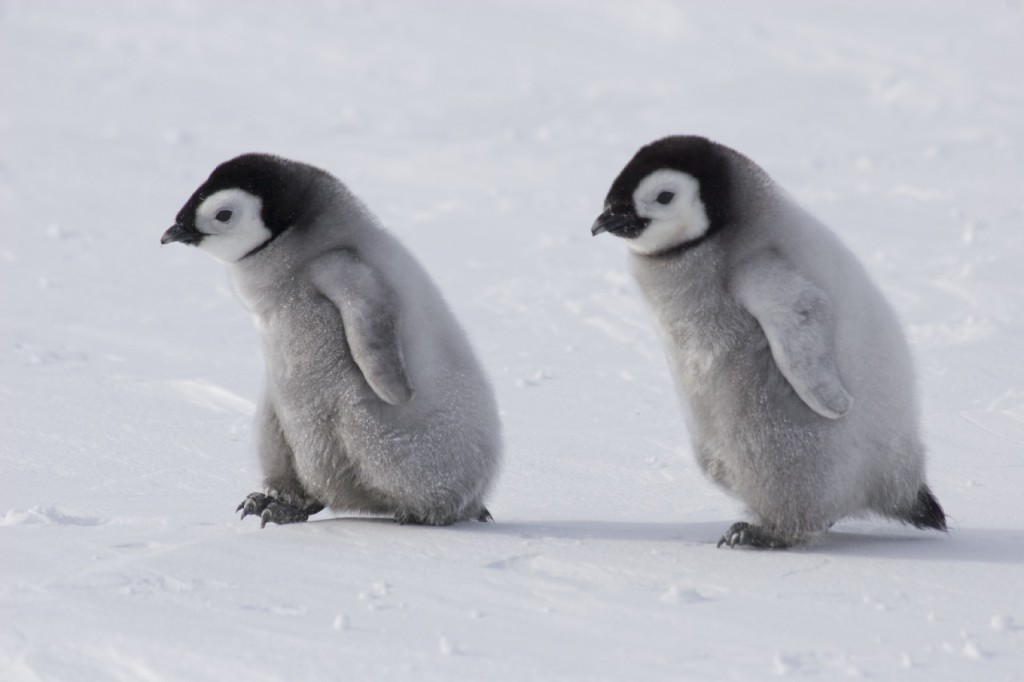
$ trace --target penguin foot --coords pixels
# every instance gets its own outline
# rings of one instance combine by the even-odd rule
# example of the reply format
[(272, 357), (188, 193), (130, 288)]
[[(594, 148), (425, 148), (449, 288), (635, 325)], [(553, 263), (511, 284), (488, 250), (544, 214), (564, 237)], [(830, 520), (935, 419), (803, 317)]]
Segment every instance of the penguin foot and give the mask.
[(400, 510), (394, 514), (394, 520), (401, 525), (418, 525), (447, 526), (460, 521), (472, 519), (481, 522), (486, 522), (493, 521), (493, 517), (489, 511), (485, 508), (481, 508), (475, 515), (463, 518), (455, 517), (423, 517), (407, 510)]
[(724, 544), (729, 547), (748, 546), (758, 548), (783, 549), (790, 546), (788, 542), (772, 534), (764, 528), (744, 522), (737, 522), (732, 525), (720, 539), (717, 545), (720, 549)]
[(242, 511), (241, 518), (243, 519), (249, 515), (259, 515), (265, 510), (273, 498), (263, 493), (257, 492), (252, 492), (237, 506), (236, 511)]
[(267, 523), (284, 524), (308, 521), (309, 516), (322, 510), (323, 506), (316, 503), (301, 507), (285, 501), (273, 493), (269, 494), (255, 492), (248, 495), (235, 510), (242, 512), (241, 516), (242, 520), (249, 515), (259, 515), (261, 519), (261, 528), (265, 527)]

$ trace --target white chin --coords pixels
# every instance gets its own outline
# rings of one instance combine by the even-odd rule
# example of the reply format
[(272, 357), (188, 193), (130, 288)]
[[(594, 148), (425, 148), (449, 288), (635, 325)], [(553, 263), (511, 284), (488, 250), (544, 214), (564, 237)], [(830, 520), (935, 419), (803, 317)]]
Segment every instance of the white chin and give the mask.
[(204, 236), (198, 247), (218, 260), (227, 263), (232, 263), (236, 262), (255, 249), (270, 240), (273, 236), (270, 230), (261, 224), (257, 225), (246, 225), (244, 229), (236, 230), (225, 234)]
[(651, 255), (667, 250), (698, 238), (704, 235), (708, 228), (708, 221), (701, 206), (699, 211), (694, 211), (687, 222), (682, 224), (674, 221), (664, 220), (654, 220), (648, 226), (638, 237), (628, 240), (628, 245), (634, 252), (644, 255)]

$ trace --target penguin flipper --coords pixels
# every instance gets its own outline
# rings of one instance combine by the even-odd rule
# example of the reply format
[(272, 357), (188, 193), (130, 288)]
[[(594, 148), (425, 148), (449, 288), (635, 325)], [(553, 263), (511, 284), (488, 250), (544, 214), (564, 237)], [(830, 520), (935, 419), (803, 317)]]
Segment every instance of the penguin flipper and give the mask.
[(831, 304), (823, 291), (782, 263), (762, 259), (742, 271), (736, 281), (735, 293), (739, 301), (761, 326), (779, 370), (805, 404), (823, 417), (837, 419), (847, 412), (853, 404), (853, 399), (843, 384), (835, 361), (835, 340)]
[(322, 256), (311, 264), (311, 277), (318, 290), (337, 307), (341, 315), (345, 335), (355, 361), (372, 390), (385, 402), (391, 405), (404, 404), (412, 398), (413, 390), (405, 367), (398, 330), (398, 306), (395, 294), (374, 269), (350, 252), (338, 250)]

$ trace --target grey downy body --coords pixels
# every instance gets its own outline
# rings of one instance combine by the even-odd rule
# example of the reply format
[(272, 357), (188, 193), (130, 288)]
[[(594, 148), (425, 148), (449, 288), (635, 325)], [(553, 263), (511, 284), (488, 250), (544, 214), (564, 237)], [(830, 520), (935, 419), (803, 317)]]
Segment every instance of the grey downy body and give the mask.
[[(257, 412), (258, 447), (267, 491), (250, 495), (239, 509), (279, 523), (305, 519), (320, 508), (393, 515), (398, 521), (442, 525), (469, 518), (489, 519), (484, 500), (497, 474), (500, 461), (500, 425), (493, 393), (464, 333), (425, 270), (393, 236), (381, 228), (359, 200), (331, 175), (308, 166), (271, 157), (256, 157), (270, 164), (285, 164), (289, 178), (283, 187), (271, 182), (272, 190), (252, 186), (249, 193), (291, 191), (302, 206), (292, 209), (284, 227), (270, 228), (271, 238), (227, 264), (231, 279), (242, 304), (252, 313), (261, 336), (266, 367), (265, 390)], [(276, 208), (260, 197), (263, 220)], [(207, 202), (218, 187), (206, 188)]]
[[(912, 359), (896, 316), (857, 260), (826, 227), (799, 207), (753, 162), (732, 150), (699, 138), (668, 138), (695, 141), (681, 146), (684, 154), (714, 154), (717, 171), (684, 162), (679, 165), (698, 182), (695, 203), (681, 214), (695, 213), (703, 229), (690, 230), (682, 239), (662, 237), (660, 247), (631, 249), (630, 268), (655, 315), (684, 411), (696, 458), (710, 479), (745, 502), (757, 523), (735, 523), (719, 544), (782, 547), (804, 542), (843, 517), (873, 512), (921, 527), (945, 528), (944, 514), (925, 484), (925, 451), (918, 432), (919, 419)], [(701, 184), (719, 182), (717, 193)]]

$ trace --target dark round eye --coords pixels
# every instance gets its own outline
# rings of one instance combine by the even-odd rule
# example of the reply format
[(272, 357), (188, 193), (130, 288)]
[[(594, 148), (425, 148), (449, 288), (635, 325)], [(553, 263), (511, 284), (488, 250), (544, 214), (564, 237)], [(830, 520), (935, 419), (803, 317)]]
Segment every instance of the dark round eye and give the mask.
[(217, 221), (224, 222), (228, 222), (231, 218), (233, 214), (231, 210), (223, 209), (217, 213), (215, 217)]
[(675, 195), (674, 192), (668, 191), (661, 191), (656, 198), (656, 202), (663, 205), (667, 205), (673, 200)]

